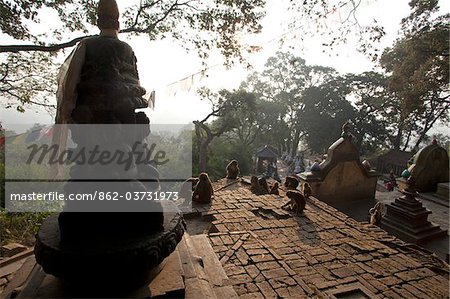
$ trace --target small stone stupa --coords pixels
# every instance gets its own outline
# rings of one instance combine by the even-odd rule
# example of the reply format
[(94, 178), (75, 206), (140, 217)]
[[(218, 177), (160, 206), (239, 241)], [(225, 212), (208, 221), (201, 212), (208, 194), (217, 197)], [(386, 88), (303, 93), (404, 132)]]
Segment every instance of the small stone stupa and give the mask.
[(312, 191), (312, 195), (322, 201), (332, 204), (337, 204), (355, 201), (372, 200), (375, 198), (376, 185), (379, 174), (375, 171), (370, 169), (370, 165), (366, 162), (362, 163), (360, 159), (359, 151), (352, 142), (353, 136), (349, 131), (350, 124), (348, 122), (343, 125), (341, 138), (331, 145), (328, 150), (326, 160), (312, 168), (310, 172), (304, 172), (298, 175), (302, 183), (307, 182), (310, 186)]
[(407, 180), (407, 187), (399, 191), (404, 195), (402, 197), (396, 198), (394, 202), (386, 205), (386, 212), (381, 221), (381, 227), (385, 230), (391, 233), (405, 241), (417, 244), (423, 244), (434, 239), (443, 237), (447, 234), (447, 230), (442, 230), (439, 226), (435, 225), (428, 221), (428, 215), (432, 213), (430, 210), (426, 209), (420, 201), (416, 198), (418, 194), (415, 187), (415, 180), (413, 175), (416, 170), (413, 170), (410, 177)]
[[(91, 295), (98, 291), (105, 294), (104, 289), (113, 290), (117, 288), (125, 290), (147, 283), (160, 263), (173, 251), (182, 237), (184, 230), (184, 220), (179, 212), (166, 213), (159, 202), (145, 203), (146, 207), (151, 204), (153, 208), (152, 212), (77, 212), (70, 209), (72, 204), (67, 204), (64, 211), (57, 216), (49, 218), (39, 229), (35, 247), (36, 262), (41, 265), (44, 271), (79, 289), (86, 289), (85, 294)], [(98, 24), (100, 35), (82, 40), (66, 61), (61, 69), (58, 80), (58, 104), (56, 124), (70, 124), (70, 131), (72, 139), (77, 146), (75, 152), (97, 145), (112, 152), (122, 151), (131, 155), (132, 141), (142, 142), (150, 133), (149, 120), (143, 112), (136, 113), (134, 110), (147, 107), (148, 103), (143, 97), (145, 89), (140, 86), (135, 56), (131, 46), (117, 38), (119, 27), (119, 12), (115, 0), (101, 0), (98, 7)], [(138, 163), (134, 160), (127, 172), (119, 165), (108, 165), (100, 167), (76, 164), (70, 168), (70, 178), (64, 187), (66, 193), (86, 193), (118, 191), (118, 195), (123, 196), (124, 192), (151, 192), (159, 189), (158, 172), (150, 163)], [(99, 128), (99, 131), (84, 129), (83, 125), (94, 125), (89, 128)], [(121, 190), (111, 190), (109, 186), (115, 187), (121, 185)], [(106, 179), (111, 185), (101, 183)]]

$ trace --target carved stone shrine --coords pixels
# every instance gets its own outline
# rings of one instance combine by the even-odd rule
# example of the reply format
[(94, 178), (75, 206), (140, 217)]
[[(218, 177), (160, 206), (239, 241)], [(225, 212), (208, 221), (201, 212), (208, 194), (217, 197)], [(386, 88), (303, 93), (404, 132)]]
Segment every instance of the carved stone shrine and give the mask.
[(375, 195), (377, 180), (379, 175), (376, 171), (368, 169), (361, 162), (358, 150), (349, 137), (342, 137), (329, 147), (326, 160), (321, 163), (318, 169), (313, 169), (309, 172), (304, 172), (298, 175), (302, 183), (307, 182), (311, 187), (313, 196), (323, 201), (331, 204), (354, 201), (370, 200), (374, 199)]
[(446, 231), (428, 221), (428, 215), (432, 213), (430, 210), (426, 209), (420, 201), (416, 199), (417, 193), (411, 183), (414, 180), (409, 180), (408, 187), (400, 191), (403, 195), (390, 204), (385, 204), (386, 212), (381, 221), (381, 226), (383, 229), (405, 241), (417, 244), (422, 244), (437, 238), (443, 237), (448, 233)]

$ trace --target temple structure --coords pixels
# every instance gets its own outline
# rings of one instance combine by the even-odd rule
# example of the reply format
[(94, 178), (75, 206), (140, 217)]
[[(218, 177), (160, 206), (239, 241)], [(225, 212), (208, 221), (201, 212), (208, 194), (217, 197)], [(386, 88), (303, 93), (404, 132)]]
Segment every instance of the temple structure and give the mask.
[(311, 187), (313, 196), (325, 202), (333, 204), (338, 203), (355, 201), (374, 200), (377, 181), (379, 174), (375, 171), (363, 165), (360, 159), (359, 151), (349, 138), (341, 137), (329, 147), (327, 154), (326, 160), (321, 163), (318, 169), (312, 169), (312, 171), (300, 173), (298, 176), (301, 182), (307, 182)]

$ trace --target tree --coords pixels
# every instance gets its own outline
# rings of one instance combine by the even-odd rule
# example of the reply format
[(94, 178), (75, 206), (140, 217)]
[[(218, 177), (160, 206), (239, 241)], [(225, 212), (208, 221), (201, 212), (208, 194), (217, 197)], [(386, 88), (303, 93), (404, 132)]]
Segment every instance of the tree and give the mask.
[(358, 15), (361, 8), (362, 0), (345, 0), (341, 1), (319, 0), (312, 0), (294, 1), (290, 0), (290, 9), (295, 12), (291, 27), (291, 30), (302, 42), (305, 37), (314, 36), (320, 36), (322, 39), (322, 44), (332, 50), (336, 46), (340, 44), (345, 44), (353, 40), (356, 44), (358, 50), (370, 56), (374, 59), (378, 57), (380, 50), (378, 42), (385, 36), (384, 28), (374, 19), (369, 22), (365, 19), (366, 23), (362, 23)]
[[(220, 136), (224, 133), (231, 130), (239, 125), (239, 116), (245, 111), (250, 111), (254, 110), (255, 104), (255, 95), (241, 90), (234, 91), (222, 90), (217, 93), (212, 92), (208, 89), (204, 88), (199, 90), (199, 93), (203, 100), (208, 100), (211, 104), (211, 111), (204, 119), (200, 120), (194, 121), (195, 129), (196, 141), (198, 148), (198, 168), (200, 173), (206, 171), (208, 146), (214, 138)], [(207, 122), (215, 118), (213, 122), (209, 124)]]
[[(0, 93), (9, 100), (4, 106), (10, 107), (17, 103), (17, 109), (21, 112), (26, 104), (41, 104), (51, 107), (50, 103), (41, 100), (54, 94), (56, 66), (50, 62), (57, 51), (73, 46), (84, 37), (95, 34), (97, 30), (93, 26), (96, 21), (96, 6), (93, 1), (77, 0), (42, 0), (34, 1), (26, 0), (12, 1), (0, 0), (0, 31), (21, 42), (14, 45), (0, 45), (0, 53), (3, 53), (1, 68), (2, 72)], [(260, 21), (264, 15), (263, 8), (265, 0), (249, 0), (235, 1), (221, 0), (213, 1), (175, 0), (166, 1), (158, 0), (140, 0), (139, 4), (128, 7), (121, 16), (123, 27), (120, 32), (124, 34), (137, 35), (147, 35), (151, 41), (169, 38), (176, 40), (187, 50), (196, 50), (200, 58), (206, 59), (212, 49), (219, 49), (228, 64), (237, 61), (243, 61), (243, 48), (238, 39), (239, 32), (258, 33), (261, 29)], [(33, 33), (29, 24), (39, 23), (39, 17), (57, 17), (62, 25), (48, 30), (49, 33), (38, 35)], [(63, 41), (63, 37), (74, 31), (83, 33), (79, 37)], [(45, 74), (45, 78), (39, 77)]]
[(341, 131), (341, 127), (347, 120), (354, 119), (356, 115), (356, 110), (346, 98), (346, 96), (349, 92), (348, 86), (339, 79), (330, 81), (318, 86), (312, 86), (305, 91), (303, 99), (304, 107), (301, 116), (301, 125), (304, 129), (306, 133), (304, 137), (310, 150), (316, 153), (321, 154), (326, 153), (328, 148), (340, 135)]
[(410, 114), (418, 126), (416, 132), (418, 136), (415, 146), (416, 149), (427, 133), (438, 120), (448, 121), (449, 117), (450, 102), (449, 97), (450, 93), (449, 86), (449, 26), (450, 14), (433, 17), (438, 11), (437, 0), (432, 0), (411, 1), (412, 14), (402, 21), (402, 35), (396, 42), (393, 47), (385, 50), (381, 58), (381, 64), (390, 75), (389, 86), (392, 91), (398, 94), (401, 100), (403, 114)]
[(399, 149), (403, 141), (403, 132), (411, 127), (406, 126), (407, 121), (401, 112), (400, 101), (397, 95), (388, 89), (388, 78), (383, 74), (372, 72), (365, 72), (361, 74), (348, 74), (342, 78), (342, 82), (349, 87), (347, 98), (352, 100), (357, 112), (353, 121), (354, 125), (352, 129), (354, 134), (357, 138), (357, 146), (364, 152), (374, 152), (378, 149), (392, 145), (395, 149)]
[(284, 142), (284, 147), (291, 155), (295, 156), (297, 151), (298, 145), (301, 138), (305, 133), (304, 129), (300, 123), (300, 116), (304, 108), (302, 99), (304, 91), (309, 87), (318, 85), (330, 79), (336, 74), (335, 70), (331, 68), (306, 64), (305, 60), (290, 53), (277, 52), (275, 56), (268, 58), (265, 68), (260, 74), (256, 73), (250, 76), (247, 81), (242, 84), (242, 88), (245, 88), (252, 92), (258, 94), (261, 99), (280, 105), (285, 112), (283, 119), (287, 128), (288, 135)]
[(255, 118), (257, 135), (255, 142), (258, 147), (266, 145), (271, 145), (277, 148), (279, 153), (287, 151), (285, 143), (290, 137), (289, 129), (285, 121), (285, 117), (287, 113), (287, 106), (283, 103), (265, 100), (260, 98), (257, 99)]

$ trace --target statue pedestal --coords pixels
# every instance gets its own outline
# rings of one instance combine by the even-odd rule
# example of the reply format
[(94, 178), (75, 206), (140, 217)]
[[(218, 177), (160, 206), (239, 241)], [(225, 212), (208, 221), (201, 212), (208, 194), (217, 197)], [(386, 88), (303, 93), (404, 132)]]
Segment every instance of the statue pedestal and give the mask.
[(417, 193), (410, 190), (407, 189), (400, 191), (405, 195), (386, 205), (386, 213), (382, 219), (381, 224), (382, 228), (405, 241), (417, 244), (422, 244), (432, 240), (446, 235), (447, 231), (442, 229), (428, 221), (428, 215), (432, 213), (432, 212), (423, 207), (422, 203), (415, 198)]
[[(149, 282), (152, 278), (157, 267), (174, 250), (184, 234), (185, 226), (182, 215), (178, 213), (164, 213), (164, 228), (159, 231), (147, 234), (133, 234), (102, 237), (100, 234), (96, 240), (80, 240), (79, 242), (67, 243), (60, 241), (60, 233), (57, 216), (50, 217), (41, 227), (38, 233), (35, 248), (36, 261), (40, 264), (45, 272), (61, 279), (68, 287), (77, 285), (87, 289), (100, 290), (104, 288), (121, 290), (134, 288)], [(90, 230), (81, 223), (80, 223), (80, 230)]]

